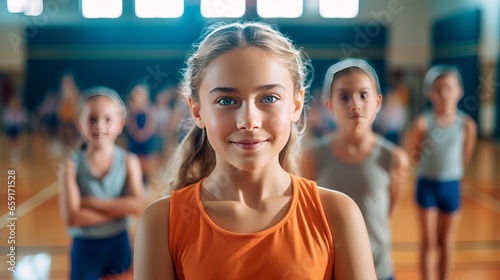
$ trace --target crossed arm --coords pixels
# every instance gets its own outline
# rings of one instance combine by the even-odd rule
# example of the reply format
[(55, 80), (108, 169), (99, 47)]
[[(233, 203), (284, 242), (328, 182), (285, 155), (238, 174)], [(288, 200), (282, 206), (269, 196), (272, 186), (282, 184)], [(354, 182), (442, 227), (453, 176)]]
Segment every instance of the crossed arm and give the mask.
[(67, 158), (59, 173), (59, 186), (60, 196), (59, 200), (62, 217), (68, 226), (88, 226), (100, 224), (118, 218), (133, 215), (138, 215), (144, 206), (143, 197), (142, 177), (140, 165), (138, 158), (134, 155), (128, 154), (126, 159), (128, 195), (114, 199), (101, 199), (93, 197), (81, 197), (76, 180), (76, 169), (72, 160)]

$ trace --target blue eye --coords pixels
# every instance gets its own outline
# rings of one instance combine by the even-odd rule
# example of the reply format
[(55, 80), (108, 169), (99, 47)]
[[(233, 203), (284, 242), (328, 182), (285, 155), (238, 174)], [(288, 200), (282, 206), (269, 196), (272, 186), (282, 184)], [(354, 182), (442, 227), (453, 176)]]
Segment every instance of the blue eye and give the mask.
[(265, 103), (272, 103), (276, 101), (278, 99), (274, 96), (270, 95), (266, 96), (261, 100)]
[(233, 99), (225, 97), (219, 99), (215, 102), (218, 104), (223, 106), (227, 106), (236, 104), (236, 103)]

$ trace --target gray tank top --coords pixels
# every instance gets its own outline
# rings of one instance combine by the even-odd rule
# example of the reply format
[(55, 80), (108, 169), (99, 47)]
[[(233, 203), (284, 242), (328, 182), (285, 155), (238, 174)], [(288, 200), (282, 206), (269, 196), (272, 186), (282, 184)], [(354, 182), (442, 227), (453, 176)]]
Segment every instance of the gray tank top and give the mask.
[[(126, 151), (115, 145), (114, 150), (112, 166), (106, 175), (101, 179), (94, 177), (89, 170), (87, 161), (84, 152), (75, 151), (71, 155), (73, 161), (76, 165), (77, 178), (77, 183), (82, 197), (89, 196), (104, 199), (111, 199), (126, 195), (126, 179), (127, 175), (126, 168)], [(127, 228), (127, 218), (119, 218), (99, 225), (80, 227), (71, 227), (67, 230), (72, 237), (97, 238), (103, 238), (112, 236), (119, 233)]]
[(316, 175), (315, 179), (320, 186), (343, 192), (354, 200), (362, 212), (368, 232), (377, 276), (378, 279), (386, 279), (393, 276), (393, 271), (391, 255), (391, 239), (389, 219), (390, 193), (390, 185), (391, 181), (390, 174), (391, 164), (394, 145), (382, 137), (379, 136), (370, 155), (364, 162), (357, 164), (350, 164), (342, 162), (331, 152), (331, 141), (321, 144), (313, 149), (314, 157), (315, 171)]
[(420, 154), (421, 156), (417, 174), (421, 178), (443, 181), (460, 180), (463, 175), (463, 158), (464, 136), (464, 126), (465, 114), (459, 110), (456, 120), (453, 124), (443, 127), (438, 125), (435, 120), (432, 112), (427, 112), (423, 114), (427, 125), (427, 132), (422, 143)]

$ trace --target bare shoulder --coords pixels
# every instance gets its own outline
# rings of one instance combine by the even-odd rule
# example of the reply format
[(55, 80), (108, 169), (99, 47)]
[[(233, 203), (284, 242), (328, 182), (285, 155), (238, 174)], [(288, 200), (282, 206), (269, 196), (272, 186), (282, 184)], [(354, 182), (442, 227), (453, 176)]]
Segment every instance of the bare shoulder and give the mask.
[(142, 213), (140, 217), (140, 223), (146, 226), (153, 226), (159, 222), (159, 221), (168, 222), (170, 210), (170, 197), (166, 197), (157, 200), (148, 205)]
[(398, 146), (395, 146), (392, 150), (393, 165), (396, 167), (403, 167), (408, 165), (409, 163), (409, 158), (407, 153), (405, 150)]
[(126, 164), (131, 167), (137, 167), (140, 163), (138, 156), (136, 154), (129, 152), (127, 152), (126, 155)]
[(342, 193), (321, 188), (319, 188), (319, 192), (326, 218), (327, 218), (334, 245), (334, 259), (335, 259), (333, 271), (335, 279), (376, 279), (375, 271), (372, 258), (369, 239), (363, 217), (359, 208), (351, 198)]
[(464, 127), (466, 131), (466, 132), (470, 133), (474, 133), (475, 134), (477, 130), (477, 126), (474, 120), (469, 116), (465, 116), (464, 121)]
[(427, 129), (427, 123), (424, 114), (420, 114), (415, 120), (413, 124), (413, 130), (417, 132), (425, 132)]
[[(169, 228), (170, 198), (166, 197), (158, 200), (149, 205), (141, 214), (137, 227), (134, 246), (134, 279), (175, 279), (174, 267), (170, 253), (168, 228)], [(163, 265), (158, 265), (159, 261)]]
[(359, 208), (355, 202), (348, 196), (343, 193), (321, 187), (318, 187), (319, 191), (319, 195), (323, 206), (324, 211), (330, 225), (335, 221), (336, 223), (339, 222), (343, 223), (355, 216), (360, 216), (361, 214)]

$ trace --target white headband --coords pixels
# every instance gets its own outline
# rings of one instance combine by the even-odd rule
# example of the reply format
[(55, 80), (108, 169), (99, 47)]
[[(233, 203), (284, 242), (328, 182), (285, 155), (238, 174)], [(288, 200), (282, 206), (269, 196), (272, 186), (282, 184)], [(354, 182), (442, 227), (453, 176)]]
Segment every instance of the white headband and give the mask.
[(365, 60), (352, 58), (348, 58), (336, 63), (329, 67), (328, 71), (326, 73), (324, 81), (323, 91), (323, 95), (325, 99), (329, 99), (333, 80), (335, 74), (343, 70), (351, 67), (355, 67), (360, 69), (370, 76), (370, 77), (376, 86), (379, 94), (381, 93), (380, 85), (379, 82), (378, 77), (375, 71)]

